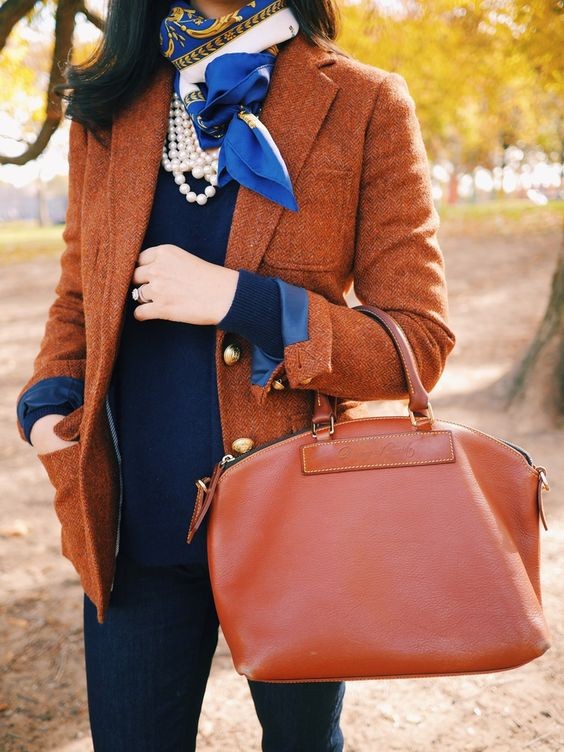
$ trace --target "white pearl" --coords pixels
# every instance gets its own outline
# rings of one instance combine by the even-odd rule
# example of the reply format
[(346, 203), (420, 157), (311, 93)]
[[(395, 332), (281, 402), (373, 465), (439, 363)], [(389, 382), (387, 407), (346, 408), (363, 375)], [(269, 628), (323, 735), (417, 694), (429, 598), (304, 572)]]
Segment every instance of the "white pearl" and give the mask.
[[(200, 144), (191, 117), (187, 112), (183, 102), (174, 91), (169, 110), (169, 120), (167, 136), (167, 142), (163, 146), (161, 162), (165, 170), (172, 172), (175, 182), (179, 187), (179, 191), (191, 203), (205, 204), (209, 198), (215, 195), (217, 182), (218, 155), (221, 147), (209, 149), (203, 149)], [(191, 191), (183, 173), (189, 170), (196, 179), (204, 178), (209, 184), (201, 194)]]

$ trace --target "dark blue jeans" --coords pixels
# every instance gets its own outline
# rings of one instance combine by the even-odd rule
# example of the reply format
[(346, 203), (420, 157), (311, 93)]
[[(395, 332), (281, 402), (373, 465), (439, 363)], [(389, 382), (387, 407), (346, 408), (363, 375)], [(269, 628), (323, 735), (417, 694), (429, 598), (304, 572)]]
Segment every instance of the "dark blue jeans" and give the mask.
[[(95, 752), (187, 752), (195, 749), (199, 716), (213, 655), (217, 645), (219, 623), (213, 600), (207, 567), (203, 564), (167, 566), (141, 566), (119, 552), (114, 587), (105, 624), (98, 624), (94, 603), (84, 594), (84, 632), (87, 688), (90, 722)], [(268, 683), (248, 680), (248, 684), (262, 730), (262, 749), (271, 752), (342, 752), (343, 736), (339, 724), (345, 688), (345, 682)], [(249, 740), (250, 749), (256, 740)]]

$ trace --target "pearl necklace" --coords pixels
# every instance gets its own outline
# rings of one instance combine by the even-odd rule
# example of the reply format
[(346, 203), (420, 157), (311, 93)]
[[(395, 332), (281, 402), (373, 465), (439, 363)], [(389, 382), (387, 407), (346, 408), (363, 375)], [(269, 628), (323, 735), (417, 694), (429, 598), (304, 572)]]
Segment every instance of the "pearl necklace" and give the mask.
[[(168, 136), (168, 152), (165, 144), (162, 155), (162, 164), (165, 170), (173, 174), (175, 182), (188, 202), (203, 205), (216, 193), (219, 147), (206, 150), (201, 148), (191, 118), (178, 95), (174, 92), (171, 101), (169, 113)], [(183, 172), (190, 172), (195, 179), (205, 178), (210, 184), (205, 188), (203, 193), (197, 193), (191, 189)]]

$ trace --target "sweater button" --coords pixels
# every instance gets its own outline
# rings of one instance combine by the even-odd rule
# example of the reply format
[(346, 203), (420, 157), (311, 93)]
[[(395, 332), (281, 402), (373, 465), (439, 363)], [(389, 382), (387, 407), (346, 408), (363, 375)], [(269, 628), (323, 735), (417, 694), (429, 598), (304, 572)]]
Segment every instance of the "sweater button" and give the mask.
[(251, 438), (245, 437), (235, 439), (232, 443), (231, 448), (235, 451), (242, 454), (248, 451), (253, 448), (254, 442)]
[(224, 362), (228, 365), (232, 365), (236, 363), (240, 359), (241, 355), (241, 348), (238, 344), (231, 343), (223, 350), (223, 356)]

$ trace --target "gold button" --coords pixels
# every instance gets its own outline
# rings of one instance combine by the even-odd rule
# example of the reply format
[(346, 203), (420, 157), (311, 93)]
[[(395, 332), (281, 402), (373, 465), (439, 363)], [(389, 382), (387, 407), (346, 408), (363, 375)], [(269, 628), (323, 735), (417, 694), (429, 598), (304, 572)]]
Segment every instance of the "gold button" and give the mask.
[(308, 384), (312, 381), (312, 377), (304, 377), (300, 379), (300, 383), (303, 384)]
[(239, 345), (232, 343), (225, 348), (223, 352), (223, 356), (224, 362), (228, 365), (232, 365), (240, 359), (241, 355), (241, 349)]
[(272, 382), (272, 387), (277, 390), (282, 390), (286, 388), (285, 385), (281, 379), (277, 379)]
[(241, 437), (243, 438), (238, 438), (233, 441), (231, 446), (233, 450), (239, 453), (244, 453), (248, 451), (253, 448), (254, 442), (251, 438), (245, 437)]

